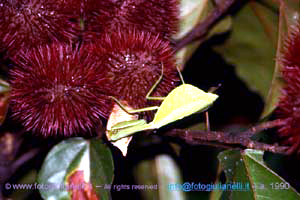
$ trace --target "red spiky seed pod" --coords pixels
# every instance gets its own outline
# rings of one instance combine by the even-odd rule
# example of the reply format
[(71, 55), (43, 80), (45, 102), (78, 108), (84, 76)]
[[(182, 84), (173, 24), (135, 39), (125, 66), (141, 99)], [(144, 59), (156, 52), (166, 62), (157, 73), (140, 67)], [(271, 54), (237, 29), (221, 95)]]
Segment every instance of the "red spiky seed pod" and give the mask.
[(283, 88), (280, 99), (278, 105), (277, 116), (285, 122), (283, 126), (278, 129), (279, 135), (283, 140), (283, 143), (291, 146), (288, 152), (300, 154), (300, 24), (297, 25), (291, 29), (293, 29), (285, 42), (284, 49), (282, 56), (280, 60), (282, 67), (282, 77), (286, 84)]
[(109, 25), (111, 21), (118, 11), (120, 11), (119, 8), (121, 2), (117, 0), (100, 0), (102, 1), (96, 0), (87, 0), (83, 2), (83, 8), (81, 12), (82, 17), (84, 24), (84, 31), (91, 31), (101, 35)]
[(126, 25), (131, 24), (136, 27), (136, 29), (143, 31), (148, 31), (154, 33), (159, 33), (168, 38), (178, 30), (179, 22), (178, 18), (179, 14), (179, 4), (177, 0), (146, 0), (140, 1), (130, 0), (126, 0), (122, 5), (121, 10), (122, 8), (122, 13), (127, 13), (122, 15), (118, 16), (120, 23), (124, 28), (129, 27)]
[[(87, 19), (87, 24), (88, 30), (95, 31), (93, 32), (102, 33), (104, 29), (107, 32), (112, 31), (110, 32), (116, 31), (119, 29), (123, 30), (134, 27), (137, 30), (149, 32), (156, 34), (161, 34), (163, 37), (170, 38), (171, 35), (177, 32), (179, 26), (179, 22), (178, 18), (179, 14), (179, 5), (178, 0), (132, 0), (116, 1), (108, 0), (102, 2), (104, 9), (100, 9), (98, 14), (88, 20)], [(97, 13), (96, 11), (91, 13)]]
[(162, 64), (163, 66), (163, 78), (151, 96), (165, 96), (175, 87), (178, 80), (177, 72), (174, 57), (174, 53), (171, 48), (170, 42), (161, 38), (159, 34), (153, 34), (149, 32), (145, 32), (133, 30), (128, 32), (124, 31), (120, 31), (105, 34), (101, 39), (96, 42), (93, 51), (97, 52), (102, 61), (102, 65), (109, 70), (109, 78), (111, 82), (111, 89), (117, 99), (127, 102), (128, 105), (133, 108), (141, 108), (152, 105), (156, 105), (160, 103), (160, 101), (150, 101), (145, 98), (151, 88), (159, 78), (162, 72)]
[(27, 52), (23, 51), (15, 57), (17, 66), (10, 71), (10, 75), (12, 88), (11, 95), (11, 106), (13, 113), (13, 118), (21, 122), (27, 131), (46, 136), (54, 135), (58, 134), (66, 136), (70, 136), (75, 134), (92, 133), (101, 123), (101, 117), (108, 117), (110, 109), (111, 100), (107, 98), (109, 87), (106, 77), (106, 69), (102, 67), (96, 57), (91, 52), (87, 51), (88, 47), (84, 46), (73, 49), (69, 45), (57, 43), (39, 46)]
[(14, 55), (22, 48), (30, 48), (36, 45), (50, 42), (51, 41), (63, 41), (68, 42), (78, 35), (79, 27), (79, 23), (70, 21), (70, 19), (79, 19), (80, 9), (76, 8), (79, 1), (68, 1), (46, 0), (20, 0), (14, 1), (0, 0), (0, 41), (8, 52), (9, 57)]

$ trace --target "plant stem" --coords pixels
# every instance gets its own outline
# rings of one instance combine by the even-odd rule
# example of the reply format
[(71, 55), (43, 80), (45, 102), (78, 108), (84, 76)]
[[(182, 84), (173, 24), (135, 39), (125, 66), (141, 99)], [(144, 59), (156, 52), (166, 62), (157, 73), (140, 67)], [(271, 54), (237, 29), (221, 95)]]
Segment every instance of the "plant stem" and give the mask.
[(256, 133), (260, 132), (263, 130), (274, 127), (279, 126), (284, 122), (280, 120), (273, 120), (275, 121), (266, 122), (261, 124), (257, 126), (252, 127), (246, 131), (239, 134), (234, 134), (230, 132), (203, 131), (192, 131), (188, 130), (174, 129), (163, 134), (167, 136), (179, 138), (183, 140), (188, 144), (197, 145), (201, 144), (225, 148), (238, 148), (242, 149), (247, 148), (255, 149), (259, 150), (268, 151), (275, 153), (288, 154), (287, 150), (291, 147), (285, 146), (280, 146), (277, 144), (272, 144), (272, 145), (259, 142), (251, 140), (250, 137)]

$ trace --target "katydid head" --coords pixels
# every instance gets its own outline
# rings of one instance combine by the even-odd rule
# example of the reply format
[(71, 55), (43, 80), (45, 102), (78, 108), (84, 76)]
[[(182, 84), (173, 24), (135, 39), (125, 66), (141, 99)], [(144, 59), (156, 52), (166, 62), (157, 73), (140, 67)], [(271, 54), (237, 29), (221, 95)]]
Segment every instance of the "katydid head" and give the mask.
[(111, 130), (108, 130), (108, 139), (111, 141), (115, 141), (133, 134), (147, 129), (144, 129), (148, 126), (147, 122), (143, 119), (139, 119), (141, 120), (137, 120), (125, 121), (121, 122), (113, 126), (112, 126)]

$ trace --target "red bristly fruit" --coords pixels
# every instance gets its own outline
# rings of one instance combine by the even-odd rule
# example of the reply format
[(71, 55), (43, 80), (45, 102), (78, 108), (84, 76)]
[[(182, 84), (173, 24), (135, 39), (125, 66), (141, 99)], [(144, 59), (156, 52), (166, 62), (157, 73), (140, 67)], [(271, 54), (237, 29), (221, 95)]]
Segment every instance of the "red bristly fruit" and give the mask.
[(282, 93), (279, 101), (278, 106), (277, 114), (280, 119), (284, 120), (285, 124), (278, 130), (280, 136), (283, 140), (283, 143), (291, 146), (288, 153), (300, 153), (300, 24), (298, 24), (291, 32), (285, 43), (284, 50), (282, 56), (280, 60), (282, 67), (282, 76), (286, 84), (282, 90)]
[(26, 49), (41, 44), (57, 41), (61, 41), (68, 42), (76, 37), (80, 29), (78, 22), (71, 22), (70, 18), (79, 21), (80, 9), (77, 8), (80, 1), (75, 0), (71, 1), (43, 0), (18, 0), (14, 1), (2, 0), (0, 2), (0, 42), (7, 52), (9, 56), (13, 56), (22, 48)]
[[(179, 6), (178, 0), (131, 0), (117, 1), (107, 0), (102, 2), (103, 8), (98, 10), (90, 13), (98, 13), (86, 19), (86, 24), (87, 30), (94, 32), (96, 34), (101, 35), (102, 31), (109, 32), (113, 32), (119, 30), (128, 30), (132, 28), (136, 30), (148, 32), (155, 34), (159, 34), (166, 38), (170, 38), (171, 35), (176, 33), (179, 27), (179, 22), (178, 18), (179, 14)], [(96, 5), (100, 3), (94, 4)]]
[(84, 32), (88, 32), (90, 31), (100, 35), (110, 26), (110, 22), (118, 12), (119, 10), (120, 1), (112, 0), (87, 0), (82, 3), (82, 7), (81, 14), (83, 22), (84, 27), (83, 28)]
[(97, 59), (91, 52), (87, 51), (88, 47), (84, 46), (73, 49), (69, 45), (57, 43), (46, 45), (39, 46), (27, 52), (23, 51), (15, 57), (16, 65), (11, 71), (10, 74), (12, 88), (11, 95), (11, 105), (14, 118), (22, 123), (26, 130), (46, 136), (61, 134), (59, 135), (69, 136), (77, 134), (92, 133), (101, 123), (101, 117), (107, 118), (109, 114), (111, 101), (108, 97), (112, 93), (109, 93), (110, 87), (106, 78), (106, 73), (107, 69), (102, 66)]
[(162, 72), (162, 66), (163, 68), (163, 78), (151, 96), (165, 96), (175, 87), (178, 80), (177, 72), (174, 57), (174, 53), (171, 48), (169, 41), (162, 39), (159, 34), (153, 34), (149, 32), (138, 31), (133, 29), (133, 31), (119, 31), (112, 33), (107, 33), (95, 43), (93, 51), (97, 53), (102, 62), (102, 66), (109, 70), (108, 74), (111, 84), (111, 89), (117, 99), (126, 101), (129, 106), (133, 108), (141, 108), (152, 105), (156, 105), (160, 103), (160, 101), (150, 101), (145, 98), (151, 88), (159, 78)]

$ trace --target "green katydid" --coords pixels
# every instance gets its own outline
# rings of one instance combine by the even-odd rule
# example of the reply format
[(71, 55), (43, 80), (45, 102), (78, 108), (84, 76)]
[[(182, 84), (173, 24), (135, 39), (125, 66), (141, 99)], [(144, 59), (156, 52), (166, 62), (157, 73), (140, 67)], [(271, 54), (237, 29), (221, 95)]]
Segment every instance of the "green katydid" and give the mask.
[(108, 140), (114, 141), (141, 131), (153, 129), (159, 129), (159, 128), (176, 121), (200, 111), (202, 112), (206, 110), (218, 97), (218, 95), (209, 92), (205, 92), (202, 90), (192, 85), (184, 83), (182, 76), (179, 70), (178, 70), (181, 80), (183, 84), (182, 84), (174, 89), (165, 97), (152, 97), (150, 96), (153, 91), (159, 83), (163, 77), (163, 65), (162, 68), (162, 72), (159, 78), (156, 82), (152, 87), (146, 96), (146, 99), (153, 100), (161, 100), (164, 102), (159, 106), (155, 106), (134, 110), (127, 110), (115, 97), (111, 97), (123, 110), (130, 114), (147, 111), (153, 110), (157, 110), (153, 120), (148, 124), (144, 119), (127, 121), (120, 122), (111, 127), (111, 130), (107, 130), (108, 134)]

